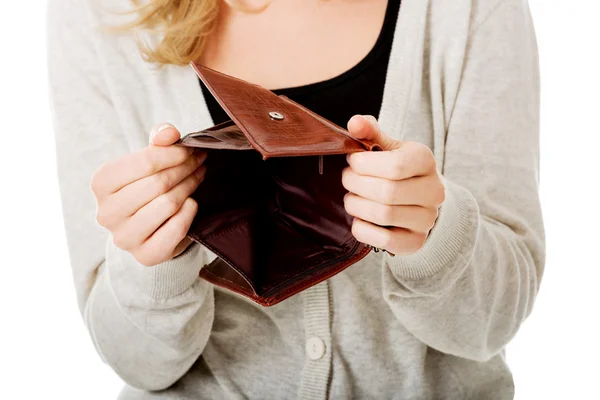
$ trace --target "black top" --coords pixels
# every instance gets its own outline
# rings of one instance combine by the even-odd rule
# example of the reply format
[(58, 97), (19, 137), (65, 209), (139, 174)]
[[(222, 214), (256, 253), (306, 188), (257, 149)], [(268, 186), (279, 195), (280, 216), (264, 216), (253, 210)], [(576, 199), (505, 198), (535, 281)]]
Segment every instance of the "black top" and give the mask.
[[(338, 76), (324, 81), (297, 87), (274, 90), (277, 95), (284, 95), (340, 126), (345, 127), (349, 119), (355, 114), (370, 115), (378, 117), (382, 101), (387, 70), (400, 3), (400, 0), (388, 0), (383, 26), (375, 45), (361, 61), (349, 70)], [(201, 84), (203, 93), (211, 116), (215, 124), (224, 122), (230, 119), (202, 82)]]

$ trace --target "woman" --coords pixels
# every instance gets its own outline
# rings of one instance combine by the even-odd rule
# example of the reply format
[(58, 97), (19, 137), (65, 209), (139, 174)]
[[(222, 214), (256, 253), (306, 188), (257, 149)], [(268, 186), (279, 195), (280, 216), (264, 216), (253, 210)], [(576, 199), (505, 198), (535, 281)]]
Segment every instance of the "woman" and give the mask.
[[(50, 2), (49, 35), (50, 75), (64, 213), (79, 304), (98, 353), (126, 383), (121, 399), (239, 398), (368, 399), (511, 399), (515, 391), (503, 351), (531, 310), (544, 266), (544, 237), (538, 194), (538, 73), (536, 41), (526, 0), (326, 0), (233, 3), (214, 0), (156, 0), (134, 5), (125, 0), (58, 0)], [(205, 155), (171, 145), (182, 135), (228, 119), (186, 64), (191, 60), (286, 95), (338, 124), (347, 125), (352, 136), (378, 141), (387, 151), (352, 155), (340, 180), (349, 193), (344, 200), (347, 212), (355, 217), (353, 233), (358, 240), (396, 254), (374, 253), (336, 276), (273, 307), (264, 308), (197, 278), (200, 268), (215, 257), (184, 237), (198, 206), (189, 196), (203, 180)]]

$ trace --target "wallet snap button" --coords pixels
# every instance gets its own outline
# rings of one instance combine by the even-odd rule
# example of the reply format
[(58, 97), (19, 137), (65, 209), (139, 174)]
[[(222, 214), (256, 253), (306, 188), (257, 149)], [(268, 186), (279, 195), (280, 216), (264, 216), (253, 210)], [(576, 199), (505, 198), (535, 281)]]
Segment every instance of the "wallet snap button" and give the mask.
[(308, 357), (312, 360), (317, 360), (321, 359), (324, 355), (326, 350), (325, 342), (321, 338), (317, 337), (312, 337), (307, 340), (306, 345), (306, 352)]
[(283, 120), (284, 118), (283, 114), (279, 113), (280, 112), (270, 111), (269, 114), (270, 118), (274, 120)]

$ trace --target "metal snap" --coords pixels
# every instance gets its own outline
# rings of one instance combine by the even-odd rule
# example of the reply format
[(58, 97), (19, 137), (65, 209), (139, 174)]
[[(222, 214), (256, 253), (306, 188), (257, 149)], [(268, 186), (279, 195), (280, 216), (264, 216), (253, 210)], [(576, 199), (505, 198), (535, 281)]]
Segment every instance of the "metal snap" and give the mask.
[(271, 111), (270, 113), (269, 111), (269, 116), (271, 119), (279, 121), (284, 119), (284, 117), (281, 113), (273, 111)]

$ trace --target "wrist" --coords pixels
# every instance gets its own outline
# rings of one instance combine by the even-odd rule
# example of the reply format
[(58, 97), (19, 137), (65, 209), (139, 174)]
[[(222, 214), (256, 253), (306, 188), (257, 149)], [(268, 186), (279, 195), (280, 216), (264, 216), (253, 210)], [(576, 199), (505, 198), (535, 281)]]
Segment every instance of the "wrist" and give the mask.
[(170, 260), (151, 267), (145, 266), (140, 263), (129, 253), (116, 247), (109, 237), (107, 244), (107, 262), (111, 284), (117, 288), (121, 287), (129, 289), (134, 288), (153, 299), (165, 299), (177, 296), (191, 287), (199, 278), (199, 272), (204, 264), (202, 255), (201, 246), (194, 244), (189, 245), (175, 257)]
[(444, 184), (446, 188), (446, 198), (439, 210), (437, 219), (422, 248), (412, 255), (404, 256), (388, 257), (388, 263), (391, 271), (398, 279), (418, 280), (434, 275), (446, 268), (456, 267), (458, 263), (465, 266), (474, 247), (479, 223), (479, 210), (476, 200), (468, 190), (444, 179)]

